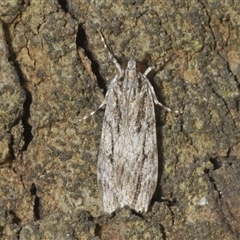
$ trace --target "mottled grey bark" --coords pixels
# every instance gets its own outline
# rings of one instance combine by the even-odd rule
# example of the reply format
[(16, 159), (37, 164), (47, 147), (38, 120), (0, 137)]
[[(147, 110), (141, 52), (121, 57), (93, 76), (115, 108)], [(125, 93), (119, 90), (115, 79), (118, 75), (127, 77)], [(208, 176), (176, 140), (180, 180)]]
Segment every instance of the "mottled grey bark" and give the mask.
[[(231, 1), (92, 1), (77, 0), (59, 1), (52, 0), (27, 1), (13, 0), (0, 2), (0, 164), (0, 235), (2, 239), (51, 239), (234, 239), (238, 239), (240, 234), (239, 185), (240, 144), (239, 139), (240, 126), (239, 105), (240, 60), (239, 43), (239, 3)], [(159, 100), (169, 107), (182, 110), (183, 114), (177, 117), (156, 109), (157, 121), (159, 158), (159, 175), (158, 186), (149, 211), (141, 217), (126, 209), (121, 209), (113, 216), (104, 218), (96, 175), (97, 158), (103, 115), (101, 111), (91, 118), (81, 122), (76, 121), (96, 109), (103, 100), (108, 82), (116, 73), (104, 50), (96, 27), (101, 27), (117, 58), (124, 63), (134, 47), (136, 58), (147, 66), (162, 61), (167, 54), (172, 59), (158, 72), (150, 76)]]

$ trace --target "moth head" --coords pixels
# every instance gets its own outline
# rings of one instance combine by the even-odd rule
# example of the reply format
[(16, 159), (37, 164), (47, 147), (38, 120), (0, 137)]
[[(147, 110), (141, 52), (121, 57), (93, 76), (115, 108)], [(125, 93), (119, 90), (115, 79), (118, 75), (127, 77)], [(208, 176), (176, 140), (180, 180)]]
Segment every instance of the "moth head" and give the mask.
[(136, 61), (131, 58), (128, 62), (127, 67), (125, 72), (126, 72), (127, 79), (131, 81), (134, 81), (135, 80), (137, 76), (136, 65)]
[(136, 69), (136, 61), (131, 58), (128, 62), (127, 66), (127, 70), (132, 71), (132, 70), (135, 71)]

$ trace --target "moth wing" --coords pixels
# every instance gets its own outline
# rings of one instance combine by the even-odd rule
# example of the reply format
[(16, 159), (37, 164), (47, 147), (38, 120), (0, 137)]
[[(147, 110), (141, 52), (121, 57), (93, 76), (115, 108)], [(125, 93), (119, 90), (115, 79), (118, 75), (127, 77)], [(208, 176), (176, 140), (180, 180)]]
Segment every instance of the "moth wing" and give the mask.
[(138, 91), (135, 89), (136, 93), (134, 98), (129, 101), (128, 106), (123, 106), (128, 108), (128, 117), (119, 127), (119, 134), (118, 143), (115, 147), (115, 155), (114, 160), (116, 160), (115, 172), (116, 178), (116, 185), (119, 202), (121, 207), (127, 205), (139, 212), (147, 212), (149, 204), (156, 188), (158, 173), (158, 155), (156, 133), (156, 124), (154, 102), (151, 90), (150, 89), (150, 83), (146, 77), (141, 74), (142, 83)]
[(118, 135), (118, 129), (119, 121), (121, 110), (119, 105), (117, 99), (121, 98), (121, 92), (118, 85), (117, 76), (112, 82), (106, 95), (106, 102), (107, 102), (105, 111), (100, 144), (98, 158), (98, 170), (97, 175), (98, 179), (98, 183), (102, 197), (103, 207), (105, 212), (110, 213), (114, 212), (119, 206), (118, 201), (118, 196), (116, 191), (115, 176), (115, 158), (113, 150), (117, 141)]

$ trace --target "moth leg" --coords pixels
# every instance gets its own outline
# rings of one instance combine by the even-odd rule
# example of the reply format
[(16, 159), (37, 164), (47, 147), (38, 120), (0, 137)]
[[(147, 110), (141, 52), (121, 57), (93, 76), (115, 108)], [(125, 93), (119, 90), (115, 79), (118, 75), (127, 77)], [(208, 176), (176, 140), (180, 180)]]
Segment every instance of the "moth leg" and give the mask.
[(143, 75), (146, 77), (149, 72), (154, 69), (159, 69), (163, 66), (172, 58), (173, 54), (163, 60), (161, 64), (155, 64), (151, 66), (146, 69)]
[[(155, 104), (158, 105), (164, 109), (169, 112), (172, 112), (172, 109), (167, 107), (160, 102), (159, 102), (157, 98), (154, 90), (151, 84), (149, 83), (151, 82), (147, 82), (150, 84), (148, 84)], [(146, 77), (149, 72), (153, 69), (157, 67), (158, 66), (150, 66), (152, 67), (148, 67), (143, 74)], [(173, 112), (177, 114), (181, 113), (177, 110), (175, 111)]]
[(164, 109), (169, 112), (173, 112), (178, 115), (178, 114), (182, 114), (182, 111), (174, 110), (174, 111), (170, 108), (167, 107), (160, 102), (158, 100), (155, 93), (153, 88), (151, 84), (149, 82), (149, 85), (153, 98), (155, 104), (160, 106)]
[(154, 66), (150, 66), (152, 67), (148, 67), (143, 74), (146, 78), (148, 74), (152, 69), (157, 68)]
[(92, 112), (88, 115), (84, 117), (79, 120), (80, 121), (86, 120), (88, 118), (92, 116), (98, 111), (106, 105), (106, 100), (104, 100), (102, 104), (100, 104), (98, 108), (94, 111)]
[(97, 29), (97, 30), (99, 33), (105, 49), (106, 49), (107, 52), (111, 61), (114, 63), (120, 74), (122, 74), (122, 71), (121, 66), (117, 61), (117, 60), (114, 56), (109, 49), (110, 49), (106, 42), (105, 38), (104, 38), (103, 34), (100, 29)]
[[(160, 102), (158, 100), (155, 93), (153, 88), (149, 81), (148, 82), (148, 83), (151, 93), (153, 97), (154, 102), (155, 104), (160, 106), (167, 111), (170, 112), (172, 111), (172, 109), (165, 106)], [(143, 74), (147, 79), (147, 74), (153, 69), (157, 67), (155, 66), (150, 66), (152, 67), (148, 67)]]
[[(153, 98), (155, 104), (158, 105), (164, 109), (169, 112), (172, 112), (172, 109), (167, 107), (160, 102), (158, 100), (154, 91), (153, 87), (149, 84), (150, 86), (151, 91)], [(177, 110), (176, 112), (178, 112)]]

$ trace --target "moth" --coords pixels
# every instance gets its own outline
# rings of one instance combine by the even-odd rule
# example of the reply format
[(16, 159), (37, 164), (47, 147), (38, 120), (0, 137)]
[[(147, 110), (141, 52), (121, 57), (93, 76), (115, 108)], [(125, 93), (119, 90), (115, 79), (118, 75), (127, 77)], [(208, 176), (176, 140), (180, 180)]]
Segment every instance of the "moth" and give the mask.
[(147, 212), (151, 200), (157, 185), (158, 173), (158, 155), (156, 129), (155, 108), (155, 104), (160, 106), (169, 112), (172, 110), (166, 107), (158, 101), (153, 88), (146, 75), (155, 67), (148, 67), (143, 74), (137, 71), (137, 64), (132, 53), (127, 65), (126, 69), (123, 69), (110, 50), (101, 31), (98, 30), (105, 48), (107, 51), (110, 59), (116, 66), (118, 73), (110, 82), (104, 101), (99, 107), (100, 108), (106, 105), (103, 123), (98, 159), (98, 166), (97, 175), (98, 183), (102, 197), (104, 212), (111, 213), (122, 207), (127, 206), (136, 211), (142, 213)]

